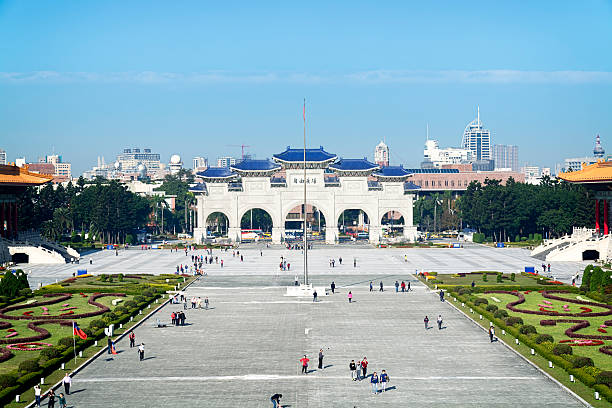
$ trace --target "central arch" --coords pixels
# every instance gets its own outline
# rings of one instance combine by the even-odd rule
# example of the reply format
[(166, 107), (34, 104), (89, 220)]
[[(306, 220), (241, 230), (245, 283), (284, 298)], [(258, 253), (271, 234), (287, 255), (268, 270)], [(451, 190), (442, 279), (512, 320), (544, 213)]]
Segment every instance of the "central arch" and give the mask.
[(206, 232), (206, 238), (221, 237), (228, 237), (228, 232), (230, 225), (229, 221), (229, 217), (223, 212), (218, 211), (214, 211), (209, 214), (206, 218), (205, 224)]
[[(285, 238), (290, 240), (293, 239), (303, 239), (304, 219), (304, 204), (298, 204), (288, 210), (284, 217), (284, 224)], [(326, 218), (324, 212), (314, 204), (306, 203), (306, 225), (309, 239), (319, 240), (320, 239), (324, 239), (326, 227)]]
[(369, 239), (369, 235), (371, 220), (370, 216), (367, 211), (361, 208), (346, 208), (340, 212), (336, 221), (338, 226), (339, 233), (338, 237), (339, 241), (351, 239)]
[(244, 211), (240, 219), (241, 237), (241, 241), (246, 241), (253, 240), (257, 241), (261, 239), (265, 239), (270, 240), (272, 236), (272, 231), (274, 224), (271, 214), (265, 209), (258, 207), (254, 207)]
[(388, 238), (393, 238), (399, 236), (404, 236), (404, 233), (405, 218), (401, 211), (395, 210), (390, 210), (384, 213), (380, 221), (383, 237)]

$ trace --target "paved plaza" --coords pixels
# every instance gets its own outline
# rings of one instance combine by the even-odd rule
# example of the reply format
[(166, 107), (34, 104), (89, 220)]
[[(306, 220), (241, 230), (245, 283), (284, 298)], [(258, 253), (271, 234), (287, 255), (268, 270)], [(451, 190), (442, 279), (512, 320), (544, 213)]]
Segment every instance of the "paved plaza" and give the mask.
[[(73, 378), (73, 394), (67, 398), (70, 407), (271, 407), (270, 396), (277, 392), (283, 394), (283, 407), (468, 407), (580, 407), (580, 403), (499, 342), (491, 344), (485, 332), (413, 278), (414, 269), (435, 270), (441, 272), (483, 270), (516, 271), (532, 260), (521, 250), (497, 250), (477, 246), (461, 249), (390, 250), (344, 246), (315, 249), (310, 252), (309, 263), (313, 284), (328, 286), (333, 279), (338, 287), (337, 294), (323, 297), (316, 304), (310, 299), (286, 298), (284, 286), (292, 282), (296, 273), (301, 275), (302, 252), (273, 249), (242, 249), (244, 263), (229, 252), (223, 253), (224, 269), (215, 264), (207, 268), (209, 274), (186, 290), (188, 296), (208, 296), (211, 301), (211, 310), (186, 310), (188, 326), (156, 328), (149, 321), (136, 330), (136, 343), (146, 342), (146, 360), (139, 363), (135, 348), (130, 350), (126, 339), (118, 343), (119, 354), (110, 360), (105, 354)], [(188, 260), (182, 252), (130, 250), (116, 256), (110, 251), (93, 255), (94, 265), (86, 265), (88, 271), (96, 273), (151, 273), (172, 272), (177, 264)], [(390, 375), (389, 391), (372, 395), (369, 380), (351, 382), (348, 364), (365, 356), (369, 359), (368, 374), (385, 369)], [(60, 267), (34, 267), (31, 277), (43, 280), (68, 277), (77, 266), (68, 265)], [(410, 293), (395, 293), (393, 285), (396, 279), (410, 281), (413, 289)], [(433, 326), (439, 313), (444, 317), (443, 329), (433, 328), (425, 330), (422, 319), (428, 314)], [(182, 305), (167, 305), (155, 317), (169, 323), (171, 311), (182, 309)], [(299, 360), (305, 353), (311, 359), (309, 375), (300, 374)], [(278, 272), (280, 255), (288, 257), (292, 271)], [(323, 371), (317, 369), (317, 352), (322, 348), (325, 354)], [(569, 276), (579, 265), (563, 265)], [(349, 289), (354, 295), (353, 304), (346, 301)], [(377, 291), (381, 279), (386, 287), (383, 293)], [(374, 281), (375, 292), (369, 293), (368, 282)], [(336, 258), (336, 267), (330, 268), (328, 260)]]

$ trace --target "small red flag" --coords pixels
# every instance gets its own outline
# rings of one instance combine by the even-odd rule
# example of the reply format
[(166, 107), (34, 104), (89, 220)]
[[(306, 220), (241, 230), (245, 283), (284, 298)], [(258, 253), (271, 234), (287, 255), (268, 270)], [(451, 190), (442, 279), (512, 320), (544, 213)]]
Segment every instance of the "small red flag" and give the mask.
[(80, 329), (76, 323), (77, 322), (73, 322), (73, 335), (75, 335), (79, 337), (84, 340), (88, 339), (87, 338), (87, 334), (81, 329)]

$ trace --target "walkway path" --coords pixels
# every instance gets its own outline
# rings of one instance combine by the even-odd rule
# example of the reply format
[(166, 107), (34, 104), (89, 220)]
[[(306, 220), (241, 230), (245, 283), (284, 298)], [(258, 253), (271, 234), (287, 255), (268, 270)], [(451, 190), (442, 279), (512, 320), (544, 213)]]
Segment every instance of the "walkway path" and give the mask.
[[(188, 326), (158, 329), (148, 324), (136, 331), (136, 341), (146, 343), (147, 359), (139, 363), (135, 349), (129, 350), (127, 340), (118, 344), (119, 354), (112, 359), (100, 358), (73, 379), (74, 394), (69, 397), (69, 405), (80, 407), (270, 407), (269, 396), (277, 392), (284, 394), (283, 404), (293, 407), (366, 407), (381, 406), (456, 407), (463, 406), (486, 407), (518, 406), (527, 407), (577, 407), (582, 406), (569, 395), (499, 343), (490, 343), (485, 333), (447, 304), (443, 303), (409, 275), (414, 265), (407, 265), (393, 252), (353, 249), (354, 254), (345, 253), (345, 265), (330, 269), (327, 263), (327, 253), (313, 251), (313, 281), (328, 284), (333, 279), (340, 288), (336, 295), (321, 298), (315, 305), (311, 300), (285, 297), (282, 285), (293, 279), (294, 271), (279, 275), (276, 267), (281, 251), (266, 251), (262, 257), (249, 250), (243, 264), (230, 256), (225, 268), (211, 270), (209, 277), (187, 291), (189, 296), (209, 296), (213, 310), (186, 310)], [(386, 369), (391, 378), (391, 389), (383, 394), (371, 395), (369, 381), (351, 382), (348, 366), (351, 359), (357, 360), (365, 356), (370, 360), (369, 373)], [(311, 359), (311, 368), (316, 369), (316, 353), (324, 348), (326, 368), (303, 376), (299, 372), (298, 359), (306, 352)], [(425, 314), (434, 322), (439, 313), (444, 317), (444, 329), (425, 330), (422, 322)], [(412, 280), (413, 292), (396, 294), (392, 285), (396, 279)], [(368, 292), (367, 283), (373, 279), (376, 289), (380, 278), (384, 281), (386, 292)], [(170, 312), (183, 306), (170, 304), (160, 312), (160, 319), (168, 321)], [(345, 298), (349, 289), (354, 293), (354, 302), (350, 305)], [(358, 268), (346, 264), (353, 256), (358, 258)], [(301, 255), (297, 253), (289, 257), (296, 266)]]

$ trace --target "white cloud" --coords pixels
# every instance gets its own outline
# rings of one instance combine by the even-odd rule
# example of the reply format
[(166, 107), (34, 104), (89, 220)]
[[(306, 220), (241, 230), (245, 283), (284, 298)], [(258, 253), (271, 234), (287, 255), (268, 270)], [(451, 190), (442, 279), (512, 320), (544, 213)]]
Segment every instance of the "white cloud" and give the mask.
[(254, 84), (277, 83), (301, 83), (305, 84), (336, 83), (378, 84), (391, 83), (474, 83), (507, 84), (567, 84), (612, 83), (612, 72), (604, 71), (539, 71), (517, 70), (372, 70), (338, 74), (295, 72), (251, 72), (212, 71), (187, 73), (143, 71), (139, 72), (70, 72), (48, 71), (18, 72), (0, 72), (0, 83), (23, 83), (27, 82), (44, 83), (76, 83), (81, 82), (158, 84), (167, 83), (213, 84), (220, 83), (244, 83)]

